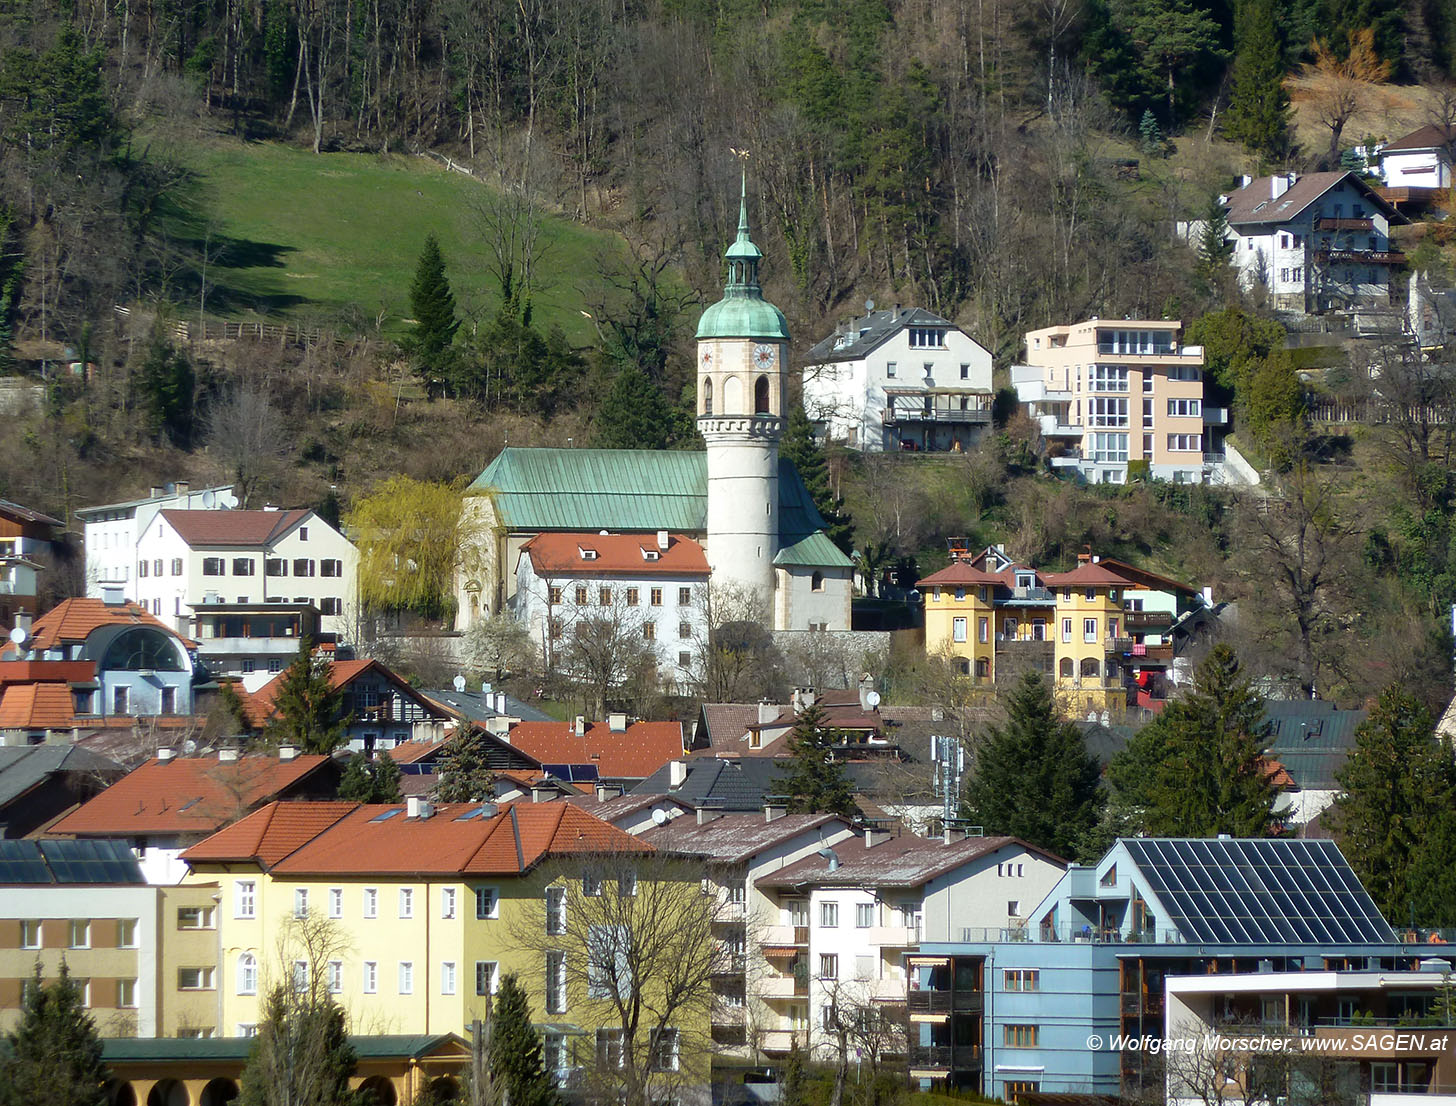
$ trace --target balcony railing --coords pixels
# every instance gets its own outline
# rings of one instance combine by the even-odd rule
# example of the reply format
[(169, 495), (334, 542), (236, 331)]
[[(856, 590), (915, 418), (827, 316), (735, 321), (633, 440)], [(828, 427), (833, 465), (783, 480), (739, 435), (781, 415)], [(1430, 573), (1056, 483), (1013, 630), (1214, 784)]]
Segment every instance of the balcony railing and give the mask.
[(934, 407), (927, 409), (922, 406), (882, 408), (881, 416), (883, 425), (894, 425), (901, 422), (936, 422), (986, 424), (991, 421), (991, 411), (989, 407), (966, 408), (950, 407)]
[(979, 1069), (982, 1065), (982, 1048), (975, 1045), (933, 1045), (911, 1044), (907, 1050), (909, 1063), (912, 1068), (949, 1071)]
[(1184, 944), (1185, 940), (1177, 930), (1160, 928), (1155, 930), (1133, 930), (1101, 929), (1086, 925), (1063, 924), (1056, 926), (1032, 926), (1010, 928), (980, 927), (962, 927), (961, 942), (971, 944), (1015, 942), (1051, 943), (1138, 944)]
[(981, 1011), (984, 1005), (984, 996), (982, 992), (969, 990), (920, 990), (907, 990), (905, 997), (906, 1006), (909, 1014), (948, 1014), (952, 1012), (973, 1013)]
[(1393, 251), (1346, 249), (1331, 249), (1319, 250), (1316, 255), (1320, 260), (1336, 263), (1350, 263), (1387, 265), (1400, 265), (1405, 263), (1407, 257), (1403, 252)]
[(809, 939), (809, 926), (791, 926), (777, 925), (764, 927), (760, 937), (760, 945), (765, 947), (776, 946), (781, 948), (792, 947), (807, 947)]
[(1171, 626), (1174, 619), (1172, 612), (1150, 610), (1141, 611), (1126, 611), (1124, 615), (1125, 624), (1129, 630), (1143, 633)]
[(1321, 217), (1315, 220), (1315, 231), (1364, 231), (1368, 232), (1374, 229), (1373, 219), (1368, 217)]

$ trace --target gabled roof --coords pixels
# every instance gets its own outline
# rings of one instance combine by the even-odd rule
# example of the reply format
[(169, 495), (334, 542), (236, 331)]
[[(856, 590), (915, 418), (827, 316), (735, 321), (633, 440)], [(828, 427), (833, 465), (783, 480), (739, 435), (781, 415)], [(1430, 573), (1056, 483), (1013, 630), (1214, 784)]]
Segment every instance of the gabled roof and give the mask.
[(1131, 581), (1100, 563), (1084, 562), (1075, 569), (1065, 573), (1044, 573), (1043, 578), (1047, 587), (1079, 588), (1108, 586), (1113, 587), (1128, 587), (1132, 585)]
[(1005, 848), (1016, 848), (1035, 854), (1056, 865), (1066, 867), (1065, 859), (1014, 837), (976, 837), (947, 842), (942, 839), (901, 835), (869, 847), (862, 835), (832, 845), (835, 860), (816, 854), (802, 859), (758, 880), (759, 886), (788, 888), (802, 886), (855, 886), (908, 889), (922, 887), (933, 879)]
[[(329, 671), (331, 688), (338, 689), (343, 688), (366, 673), (381, 675), (403, 695), (429, 715), (443, 720), (449, 713), (417, 691), (379, 661), (372, 659), (331, 660)], [(243, 700), (245, 709), (252, 726), (259, 727), (265, 725), (275, 712), (277, 697), (282, 688), (286, 672), (279, 674)]]
[(640, 721), (629, 724), (625, 731), (614, 733), (606, 722), (588, 722), (583, 736), (577, 737), (571, 722), (522, 722), (512, 726), (506, 740), (510, 745), (543, 765), (595, 765), (599, 778), (620, 779), (643, 779), (670, 761), (684, 755), (682, 723)]
[(960, 330), (956, 325), (924, 309), (916, 308), (876, 310), (853, 320), (844, 334), (840, 330), (812, 346), (805, 360), (811, 363), (824, 363), (857, 360), (865, 357), (906, 327), (941, 327)]
[(957, 561), (944, 568), (918, 581), (916, 587), (933, 586), (999, 586), (1005, 583), (1002, 577), (981, 570), (964, 561)]
[(804, 834), (819, 831), (821, 839), (828, 832), (851, 828), (848, 822), (834, 815), (791, 814), (781, 816), (769, 821), (763, 813), (726, 813), (702, 824), (692, 817), (678, 817), (662, 825), (646, 829), (638, 836), (656, 847), (676, 852), (703, 855), (723, 864), (735, 864), (747, 861), (760, 852)]
[(1449, 150), (1456, 137), (1456, 127), (1448, 127), (1435, 124), (1427, 124), (1414, 131), (1384, 145), (1381, 149), (1382, 154), (1428, 150)]
[(359, 803), (344, 801), (285, 802), (274, 801), (189, 848), (183, 853), (186, 860), (196, 862), (255, 861), (270, 867), (318, 836), (358, 809)]
[(1265, 700), (1263, 706), (1269, 729), (1268, 747), (1269, 755), (1278, 759), (1298, 787), (1307, 790), (1334, 790), (1339, 786), (1335, 775), (1344, 764), (1355, 742), (1355, 729), (1367, 716), (1366, 710), (1341, 710), (1328, 700)]
[(1273, 177), (1261, 177), (1228, 195), (1227, 220), (1231, 226), (1283, 223), (1293, 219), (1328, 192), (1348, 180), (1392, 221), (1402, 223), (1409, 222), (1359, 177), (1350, 172), (1334, 171), (1303, 174), (1279, 196), (1273, 197)]
[(651, 795), (667, 796), (694, 807), (709, 807), (726, 811), (762, 811), (765, 797), (777, 794), (788, 769), (782, 759), (770, 757), (697, 757), (686, 760), (687, 777), (680, 786), (671, 786), (670, 766), (666, 763), (631, 791), (632, 796)]
[(693, 736), (694, 750), (699, 753), (724, 751), (738, 752), (751, 726), (759, 721), (759, 705), (752, 703), (729, 703), (721, 704), (703, 703), (700, 708), (699, 723)]
[(31, 523), (53, 527), (60, 527), (64, 524), (59, 520), (36, 510), (4, 499), (0, 499), (0, 517), (6, 517), (21, 523)]
[(1159, 590), (1192, 595), (1198, 594), (1200, 589), (1193, 586), (1113, 558), (1101, 557), (1097, 563), (1126, 579), (1129, 583), (1153, 590)]
[(308, 779), (331, 761), (323, 755), (300, 755), (285, 761), (274, 756), (256, 755), (228, 762), (208, 757), (175, 757), (167, 761), (152, 758), (51, 827), (51, 833), (82, 836), (208, 833), (223, 827), (267, 800), (298, 790)]
[(295, 509), (278, 511), (238, 510), (163, 509), (160, 513), (190, 547), (230, 547), (263, 546), (279, 539), (314, 513), (310, 510)]
[(710, 571), (703, 547), (695, 540), (679, 535), (669, 535), (667, 550), (660, 549), (654, 535), (548, 532), (536, 535), (521, 548), (521, 556), (529, 558), (537, 576), (579, 575), (583, 576), (620, 575), (707, 576)]
[(35, 620), (31, 628), (32, 640), (30, 648), (35, 651), (43, 651), (69, 644), (82, 644), (96, 630), (104, 626), (120, 626), (143, 625), (150, 626), (182, 641), (191, 649), (196, 644), (181, 637), (170, 627), (130, 600), (121, 604), (108, 604), (96, 598), (72, 598), (65, 600)]
[(491, 706), (488, 693), (481, 691), (457, 691), (451, 689), (423, 689), (418, 692), (445, 712), (459, 719), (480, 723), (503, 714), (526, 721), (552, 721), (551, 716), (511, 696), (504, 695), (504, 711), (498, 711)]
[[(316, 805), (329, 808), (318, 813), (316, 831), (309, 835), (311, 813), (291, 810), (292, 827), (269, 833), (279, 812), (266, 809), (183, 852), (184, 861), (254, 860), (283, 875), (398, 875), (433, 874), (510, 875), (524, 873), (549, 857), (608, 853), (647, 854), (654, 848), (567, 802), (545, 803), (510, 803), (484, 809), (480, 803), (442, 804), (434, 807), (430, 818), (411, 817), (403, 804), (355, 805), (338, 817), (339, 804), (275, 804), (281, 808)], [(249, 824), (268, 816), (268, 826)], [(277, 856), (271, 861), (264, 858), (264, 849)]]
[[(115, 761), (79, 747), (70, 745), (34, 745), (30, 746), (0, 746), (0, 809), (54, 776), (76, 773), (97, 778), (98, 786), (105, 780), (118, 778), (126, 773), (123, 767)], [(0, 716), (5, 709), (0, 704)]]
[[(491, 497), (502, 526), (513, 534), (549, 531), (593, 532), (606, 531), (705, 533), (707, 501), (706, 452), (691, 451), (566, 449), (509, 447), (501, 451), (466, 491)], [(825, 524), (791, 461), (779, 458), (779, 550), (775, 563), (847, 568), (851, 561), (821, 533)]]

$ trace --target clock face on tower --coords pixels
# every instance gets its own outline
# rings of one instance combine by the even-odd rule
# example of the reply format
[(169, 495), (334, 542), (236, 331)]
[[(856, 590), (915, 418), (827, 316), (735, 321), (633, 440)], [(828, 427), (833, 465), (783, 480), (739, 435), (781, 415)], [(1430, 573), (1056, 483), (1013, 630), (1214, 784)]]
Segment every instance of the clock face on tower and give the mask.
[(754, 367), (760, 369), (767, 369), (775, 366), (777, 359), (777, 348), (770, 344), (759, 344), (754, 347), (752, 356)]

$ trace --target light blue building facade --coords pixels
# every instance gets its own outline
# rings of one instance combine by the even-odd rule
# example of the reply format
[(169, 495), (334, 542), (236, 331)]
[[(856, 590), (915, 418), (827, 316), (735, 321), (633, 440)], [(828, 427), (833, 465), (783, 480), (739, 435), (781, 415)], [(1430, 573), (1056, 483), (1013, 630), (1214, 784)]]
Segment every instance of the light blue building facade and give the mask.
[(1313, 970), (1393, 970), (1415, 966), (1418, 952), (1401, 944), (1332, 841), (1218, 839), (1120, 839), (1095, 866), (1072, 866), (1020, 929), (962, 931), (961, 941), (923, 945), (907, 958), (912, 1075), (1008, 1100), (1030, 1091), (1117, 1095), (1161, 1085), (1161, 1067), (1144, 1051), (1114, 1047), (1117, 1037), (1162, 1038), (1166, 975)]

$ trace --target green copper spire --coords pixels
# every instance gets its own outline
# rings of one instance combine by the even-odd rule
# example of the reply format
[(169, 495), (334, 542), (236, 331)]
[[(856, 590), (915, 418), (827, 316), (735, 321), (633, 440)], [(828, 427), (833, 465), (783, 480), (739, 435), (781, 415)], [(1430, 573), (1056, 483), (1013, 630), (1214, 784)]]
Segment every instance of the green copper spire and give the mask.
[(786, 321), (778, 308), (763, 299), (757, 270), (763, 254), (751, 239), (745, 171), (742, 178), (739, 222), (736, 239), (725, 252), (727, 271), (723, 298), (703, 312), (697, 332), (697, 338), (746, 338), (785, 341), (789, 338)]

